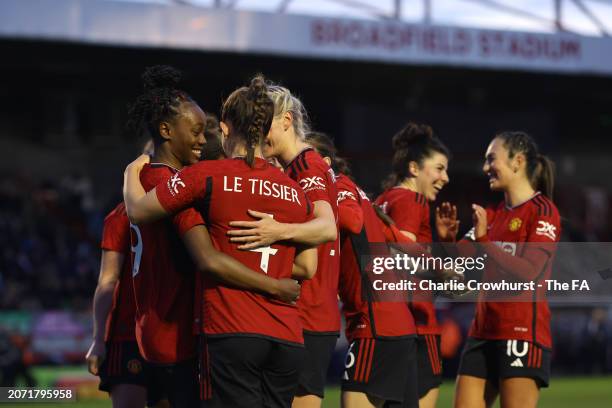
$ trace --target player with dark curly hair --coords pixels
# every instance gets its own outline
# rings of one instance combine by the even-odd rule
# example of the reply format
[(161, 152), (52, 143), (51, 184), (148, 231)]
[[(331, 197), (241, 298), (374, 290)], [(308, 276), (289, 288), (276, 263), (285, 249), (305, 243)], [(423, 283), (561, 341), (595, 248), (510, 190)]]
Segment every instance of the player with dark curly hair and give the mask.
[[(394, 136), (392, 142), (394, 153), (392, 164), (392, 172), (384, 184), (386, 190), (377, 198), (376, 203), (393, 221), (402, 234), (402, 239), (406, 238), (411, 242), (429, 245), (432, 241), (429, 203), (435, 200), (439, 192), (449, 181), (447, 171), (450, 152), (442, 142), (435, 136), (431, 127), (423, 124), (409, 123)], [(437, 323), (433, 299), (424, 299), (425, 294), (420, 293), (418, 300), (410, 300), (409, 305), (417, 326), (417, 364), (419, 403), (420, 408), (434, 407), (437, 401), (438, 389), (441, 382), (442, 367), (440, 353), (440, 328)]]
[[(221, 127), (224, 139), (224, 149), (230, 159), (211, 161), (203, 161), (187, 168), (161, 183), (146, 194), (137, 176), (138, 160), (126, 169), (125, 197), (130, 218), (137, 222), (148, 222), (177, 212), (194, 204), (203, 216), (215, 245), (225, 253), (259, 272), (259, 276), (286, 280), (290, 278), (309, 279), (315, 274), (317, 262), (317, 250), (288, 242), (283, 242), (251, 250), (239, 250), (227, 237), (230, 221), (248, 217), (248, 209), (255, 209), (283, 222), (303, 223), (313, 215), (311, 205), (297, 183), (267, 162), (262, 156), (262, 145), (272, 122), (274, 106), (267, 94), (267, 87), (262, 77), (256, 76), (248, 86), (237, 89), (224, 102), (221, 115)], [(204, 318), (199, 327), (206, 336), (206, 352), (211, 382), (205, 381), (203, 391), (209, 407), (254, 407), (263, 406), (290, 407), (304, 357), (302, 326), (297, 306), (224, 284), (208, 276), (203, 276), (203, 282), (198, 283)]]
[[(276, 280), (254, 271), (219, 251), (213, 246), (200, 209), (187, 208), (168, 219), (141, 225), (131, 216), (132, 225), (133, 277), (137, 311), (136, 316), (136, 335), (140, 350), (146, 360), (155, 365), (155, 375), (162, 377), (161, 383), (167, 387), (170, 401), (173, 406), (193, 406), (198, 403), (198, 378), (194, 326), (200, 326), (205, 312), (199, 302), (194, 304), (194, 287), (200, 300), (201, 273), (210, 273), (217, 279), (242, 288), (255, 290), (289, 301), (294, 300), (300, 289), (292, 279)], [(137, 172), (138, 185), (149, 191), (162, 181), (170, 179), (169, 185), (174, 190), (184, 185), (176, 175), (182, 167), (199, 162), (205, 139), (205, 114), (189, 95), (178, 88), (179, 72), (170, 67), (158, 66), (147, 69), (144, 76), (145, 90), (131, 107), (129, 124), (135, 133), (148, 133), (155, 143), (155, 153), (150, 162)], [(129, 200), (125, 203), (130, 215)], [(185, 246), (179, 244), (181, 239)]]

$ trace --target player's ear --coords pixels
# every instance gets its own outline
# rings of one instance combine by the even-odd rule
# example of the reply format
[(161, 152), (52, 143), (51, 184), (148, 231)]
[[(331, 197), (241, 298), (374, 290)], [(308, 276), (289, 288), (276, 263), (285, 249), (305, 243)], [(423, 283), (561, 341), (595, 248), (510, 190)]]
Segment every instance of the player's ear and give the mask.
[(408, 165), (408, 174), (413, 177), (417, 177), (419, 173), (420, 166), (419, 165), (416, 161), (410, 161)]
[(286, 131), (293, 125), (293, 117), (291, 113), (292, 112), (287, 111), (283, 116), (283, 130)]
[(327, 165), (331, 167), (332, 162), (331, 158), (330, 158), (326, 156), (327, 157), (323, 157), (323, 159), (327, 164)]
[(512, 160), (511, 165), (513, 172), (516, 173), (522, 168), (526, 165), (526, 160), (525, 155), (521, 152), (520, 152), (516, 154), (515, 155)]
[(159, 127), (159, 133), (162, 139), (166, 140), (170, 140), (171, 138), (171, 130), (170, 126), (168, 122), (160, 122)]
[(221, 121), (220, 124), (219, 123), (222, 132), (223, 138), (225, 138), (229, 136), (229, 127), (225, 122)]

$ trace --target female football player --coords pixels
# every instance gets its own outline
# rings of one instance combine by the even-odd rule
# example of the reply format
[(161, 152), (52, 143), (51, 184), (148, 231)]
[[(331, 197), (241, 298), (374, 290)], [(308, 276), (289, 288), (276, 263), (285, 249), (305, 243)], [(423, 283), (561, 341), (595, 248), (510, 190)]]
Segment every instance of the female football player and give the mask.
[[(444, 144), (433, 134), (433, 130), (427, 125), (409, 123), (392, 138), (394, 153), (392, 164), (393, 171), (385, 185), (386, 190), (377, 198), (376, 203), (393, 221), (402, 234), (413, 242), (428, 244), (432, 243), (429, 202), (433, 202), (442, 188), (450, 181), (447, 172), (450, 153)], [(440, 329), (437, 323), (433, 299), (426, 301), (410, 301), (409, 305), (417, 325), (417, 363), (419, 406), (423, 408), (435, 407), (437, 399), (442, 370), (440, 354)], [(423, 299), (426, 294), (419, 294), (419, 299)]]
[[(224, 140), (224, 149), (230, 160), (204, 161), (187, 168), (161, 183), (146, 195), (138, 179), (136, 169), (130, 165), (126, 172), (125, 198), (129, 216), (140, 222), (151, 221), (194, 205), (203, 216), (215, 246), (239, 261), (258, 271), (261, 277), (310, 279), (316, 271), (317, 250), (285, 242), (249, 250), (240, 250), (226, 238), (230, 220), (248, 217), (247, 209), (255, 209), (285, 223), (304, 223), (311, 217), (311, 205), (298, 184), (262, 158), (262, 144), (272, 122), (274, 106), (268, 95), (264, 79), (258, 76), (252, 80), (250, 86), (237, 89), (227, 98), (222, 107), (221, 124)], [(206, 335), (206, 354), (209, 361), (211, 383), (205, 383), (203, 392), (209, 400), (206, 405), (212, 407), (247, 407), (262, 406), (289, 407), (293, 398), (304, 356), (302, 326), (296, 306), (220, 283), (217, 279), (206, 276), (200, 286), (203, 313), (202, 330)]]
[[(191, 208), (174, 215), (171, 219), (145, 225), (136, 225), (138, 220), (132, 219), (133, 278), (136, 307), (136, 336), (142, 356), (155, 366), (155, 374), (167, 389), (172, 406), (193, 406), (198, 400), (196, 341), (193, 331), (194, 324), (200, 324), (204, 311), (194, 301), (195, 269), (211, 273), (222, 280), (243, 288), (256, 290), (292, 301), (300, 289), (294, 281), (273, 279), (249, 269), (234, 259), (216, 250), (210, 241), (201, 212)], [(153, 139), (156, 150), (151, 162), (145, 165), (135, 178), (147, 189), (152, 189), (160, 182), (176, 175), (177, 171), (184, 166), (198, 162), (205, 139), (205, 114), (189, 95), (178, 88), (180, 73), (171, 67), (158, 66), (147, 69), (143, 76), (146, 91), (136, 99), (130, 110), (130, 126), (135, 133), (148, 133)], [(182, 239), (186, 247), (177, 242)]]
[[(494, 208), (486, 209), (473, 203), (473, 228), (466, 236), (467, 240), (478, 242), (488, 257), (483, 279), (489, 281), (511, 280), (540, 283), (549, 278), (556, 245), (560, 235), (560, 216), (552, 200), (554, 169), (552, 161), (540, 154), (533, 139), (524, 132), (502, 132), (495, 136), (487, 148), (483, 170), (488, 177), (490, 189), (504, 193), (504, 199)], [(540, 388), (548, 386), (550, 371), (551, 339), (550, 332), (550, 311), (544, 296), (545, 285), (533, 293), (522, 293), (522, 302), (487, 301), (488, 293), (480, 292), (475, 317), (462, 356), (456, 385), (455, 408), (490, 407), (499, 394), (502, 408), (525, 408), (536, 407)]]
[(240, 243), (242, 249), (251, 249), (286, 240), (311, 245), (319, 245), (317, 273), (313, 279), (303, 284), (298, 304), (304, 328), (304, 338), (307, 354), (306, 363), (299, 380), (297, 393), (293, 406), (297, 408), (319, 408), (322, 402), (327, 371), (340, 329), (340, 316), (337, 298), (339, 270), (339, 244), (337, 226), (337, 195), (335, 177), (331, 168), (304, 140), (308, 129), (307, 113), (301, 101), (286, 88), (276, 85), (269, 85), (268, 94), (274, 103), (274, 118), (263, 148), (264, 157), (278, 159), (288, 176), (299, 183), (314, 207), (314, 217), (311, 221), (301, 224), (282, 223), (260, 212), (250, 212), (258, 221), (235, 222), (229, 225), (242, 229), (229, 231), (233, 242)]
[[(345, 363), (345, 371), (342, 378), (342, 407), (347, 408), (366, 408), (387, 406), (391, 403), (405, 407), (418, 407), (416, 383), (416, 329), (413, 318), (407, 304), (391, 294), (386, 295), (386, 299), (374, 292), (372, 275), (368, 275), (364, 259), (369, 256), (389, 256), (385, 241), (383, 226), (366, 194), (349, 178), (350, 170), (346, 161), (336, 156), (336, 150), (332, 140), (327, 135), (311, 131), (306, 139), (335, 171), (337, 176), (339, 221), (341, 236), (341, 251), (339, 292), (346, 324), (346, 336), (350, 344)], [(390, 277), (386, 276), (385, 281), (398, 281)]]

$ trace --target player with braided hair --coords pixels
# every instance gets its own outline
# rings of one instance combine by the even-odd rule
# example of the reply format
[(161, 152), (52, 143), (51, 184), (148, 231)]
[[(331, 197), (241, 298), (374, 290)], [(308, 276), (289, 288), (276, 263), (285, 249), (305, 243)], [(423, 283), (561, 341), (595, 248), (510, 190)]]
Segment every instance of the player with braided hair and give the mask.
[[(126, 171), (125, 197), (128, 213), (133, 221), (146, 222), (178, 212), (192, 205), (196, 206), (203, 217), (215, 245), (228, 255), (257, 271), (260, 277), (270, 279), (310, 279), (316, 271), (317, 249), (284, 242), (251, 250), (240, 250), (226, 238), (230, 220), (248, 217), (248, 209), (254, 208), (282, 222), (303, 223), (311, 217), (311, 205), (299, 185), (265, 160), (262, 154), (262, 144), (272, 122), (274, 106), (267, 94), (267, 88), (263, 77), (255, 76), (248, 87), (236, 89), (223, 104), (220, 124), (228, 160), (202, 161), (186, 168), (157, 186), (146, 194), (129, 165)], [(296, 305), (275, 300), (265, 296), (222, 283), (208, 276), (203, 276), (198, 285), (204, 318), (199, 327), (206, 336), (206, 355), (209, 359), (204, 366), (210, 368), (210, 382), (204, 373), (203, 394), (208, 399), (206, 407), (290, 407), (304, 355), (302, 327)]]
[(318, 245), (318, 263), (316, 277), (302, 285), (302, 292), (298, 305), (304, 328), (304, 338), (307, 354), (305, 367), (300, 376), (294, 407), (319, 407), (323, 397), (327, 371), (340, 330), (340, 316), (337, 297), (339, 272), (339, 247), (337, 219), (337, 192), (334, 172), (315, 150), (304, 141), (308, 129), (307, 113), (301, 101), (286, 88), (268, 83), (268, 94), (274, 103), (274, 118), (263, 146), (266, 158), (276, 158), (285, 169), (287, 175), (299, 183), (314, 207), (314, 219), (302, 224), (286, 223), (279, 219), (273, 219), (264, 213), (255, 211), (248, 212), (258, 221), (237, 221), (229, 224), (239, 229), (229, 231), (233, 242), (239, 243), (241, 249), (253, 249), (267, 246), (275, 242), (288, 241), (310, 245)]
[[(194, 325), (199, 325), (204, 312), (198, 303), (194, 303), (194, 287), (202, 288), (200, 276), (205, 272), (213, 275), (220, 280), (242, 288), (256, 290), (289, 301), (294, 300), (300, 289), (292, 279), (281, 281), (259, 274), (216, 249), (211, 242), (201, 211), (188, 207), (169, 219), (145, 225), (137, 225), (139, 219), (129, 216), (132, 223), (133, 278), (136, 302), (136, 337), (143, 356), (156, 367), (154, 372), (167, 387), (170, 401), (173, 406), (189, 407), (198, 404), (196, 341), (193, 331)], [(142, 163), (133, 174), (140, 189), (149, 190), (170, 177), (173, 190), (181, 187), (177, 172), (184, 166), (198, 162), (205, 139), (205, 114), (185, 91), (177, 89), (178, 72), (170, 67), (150, 67), (145, 73), (146, 92), (138, 97), (130, 112), (132, 129), (151, 134), (155, 145), (155, 152), (151, 163)], [(175, 243), (180, 239), (184, 242), (185, 246)], [(131, 209), (126, 205), (129, 215)]]

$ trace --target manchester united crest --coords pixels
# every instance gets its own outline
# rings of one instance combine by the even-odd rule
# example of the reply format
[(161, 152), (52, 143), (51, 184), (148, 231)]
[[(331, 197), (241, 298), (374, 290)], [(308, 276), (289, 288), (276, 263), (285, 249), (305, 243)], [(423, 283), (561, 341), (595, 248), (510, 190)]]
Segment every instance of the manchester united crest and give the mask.
[(133, 359), (128, 361), (127, 366), (128, 371), (132, 374), (139, 374), (142, 370), (142, 365), (140, 361), (136, 359)]
[(514, 218), (510, 221), (509, 226), (509, 230), (513, 232), (518, 231), (520, 228), (522, 224), (522, 220), (519, 218)]

